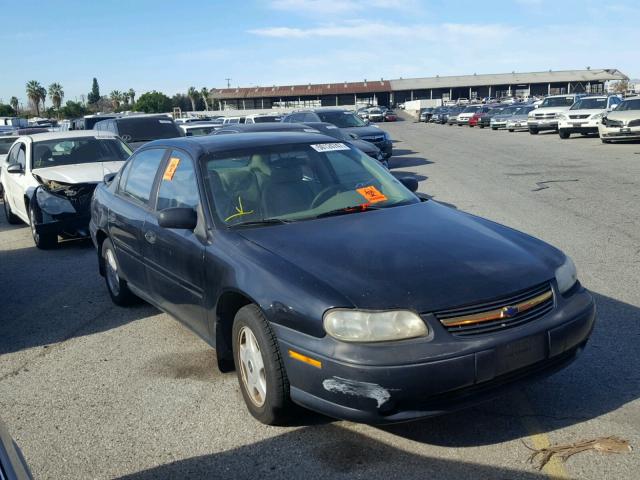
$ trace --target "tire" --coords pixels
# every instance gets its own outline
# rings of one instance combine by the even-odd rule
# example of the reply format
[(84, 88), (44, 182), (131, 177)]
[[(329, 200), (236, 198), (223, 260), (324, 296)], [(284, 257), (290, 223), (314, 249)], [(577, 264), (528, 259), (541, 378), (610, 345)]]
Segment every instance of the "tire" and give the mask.
[(536, 135), (540, 132), (536, 129), (529, 129), (529, 133), (532, 135)]
[(498, 127), (491, 127), (491, 129), (495, 131), (498, 130)]
[(279, 350), (276, 338), (260, 309), (254, 303), (241, 308), (235, 316), (232, 332), (233, 338), (232, 345), (238, 380), (246, 406), (252, 416), (262, 423), (269, 425), (282, 425), (287, 424), (295, 407), (290, 398), (290, 387), (283, 360)]
[(611, 142), (611, 140), (603, 139), (601, 139), (602, 143), (606, 144), (610, 144)]
[(6, 220), (9, 224), (14, 225), (21, 223), (21, 222), (20, 218), (15, 215), (12, 211), (7, 199), (3, 194), (3, 198), (4, 212)]
[(32, 205), (29, 209), (29, 217), (30, 221), (29, 225), (31, 230), (32, 237), (37, 248), (45, 250), (49, 250), (58, 247), (58, 237), (57, 233), (53, 233), (49, 232), (45, 233), (38, 233), (36, 230), (36, 223), (38, 219), (37, 213), (34, 207)]
[(571, 133), (560, 130), (558, 132), (560, 138), (563, 139), (568, 139), (570, 136), (570, 134)]
[(478, 125), (480, 129), (484, 129), (485, 128), (483, 124), (480, 124)]
[(516, 130), (513, 129), (509, 129), (508, 131), (512, 133)]
[(101, 252), (101, 256), (104, 263), (105, 280), (109, 294), (113, 303), (123, 307), (132, 305), (140, 301), (131, 291), (128, 286), (126, 281), (119, 276), (119, 267), (112, 242), (108, 238), (103, 241)]

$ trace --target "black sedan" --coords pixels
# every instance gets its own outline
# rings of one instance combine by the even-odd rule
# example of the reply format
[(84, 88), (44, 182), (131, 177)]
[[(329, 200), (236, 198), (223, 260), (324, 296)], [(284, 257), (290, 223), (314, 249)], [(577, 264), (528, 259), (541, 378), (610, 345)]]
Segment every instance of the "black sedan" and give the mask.
[(369, 423), (392, 423), (438, 414), (490, 397), (505, 388), (550, 373), (570, 363), (584, 348), (596, 318), (593, 298), (578, 282), (573, 262), (559, 250), (525, 234), (416, 196), (416, 178), (396, 179), (376, 161), (337, 139), (312, 133), (257, 133), (186, 138), (151, 142), (136, 152), (115, 177), (95, 190), (90, 229), (109, 294), (116, 305), (128, 305), (139, 297), (177, 318), (217, 350), (218, 366), (224, 371), (235, 368), (246, 405), (253, 416), (266, 424), (286, 424), (295, 403), (334, 417)]

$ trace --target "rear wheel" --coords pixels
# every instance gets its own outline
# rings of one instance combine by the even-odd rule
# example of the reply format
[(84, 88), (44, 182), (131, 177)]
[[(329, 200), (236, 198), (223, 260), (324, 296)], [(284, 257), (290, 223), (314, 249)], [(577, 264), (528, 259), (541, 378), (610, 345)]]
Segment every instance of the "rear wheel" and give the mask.
[(8, 201), (8, 198), (3, 193), (3, 199), (4, 211), (5, 217), (8, 223), (13, 225), (18, 224), (22, 221), (12, 212), (12, 211)]
[(119, 306), (128, 306), (137, 303), (138, 299), (131, 291), (128, 286), (126, 281), (120, 277), (120, 272), (119, 265), (117, 261), (114, 248), (112, 243), (109, 239), (105, 239), (102, 245), (101, 253), (104, 264), (105, 278), (108, 291), (113, 302)]
[(256, 305), (251, 304), (240, 309), (235, 317), (232, 331), (233, 339), (233, 350), (238, 380), (245, 403), (251, 415), (264, 424), (273, 425), (279, 425), (287, 423), (294, 407), (289, 396), (290, 388), (283, 361), (278, 347), (277, 340), (262, 312)]
[(37, 248), (46, 250), (51, 249), (57, 247), (58, 243), (58, 238), (57, 233), (53, 233), (49, 232), (45, 233), (38, 233), (36, 228), (36, 224), (38, 220), (37, 213), (32, 205), (29, 210), (30, 227), (33, 239), (35, 244)]
[(558, 131), (560, 139), (567, 139), (570, 137), (570, 133), (562, 130), (560, 130)]

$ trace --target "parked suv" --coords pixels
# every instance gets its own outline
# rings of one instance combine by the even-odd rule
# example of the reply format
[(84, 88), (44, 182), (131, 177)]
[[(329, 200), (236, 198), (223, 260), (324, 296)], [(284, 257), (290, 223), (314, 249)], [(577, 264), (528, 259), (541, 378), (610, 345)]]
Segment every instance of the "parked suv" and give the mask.
[(541, 131), (546, 130), (558, 130), (558, 115), (567, 110), (578, 100), (584, 95), (578, 94), (570, 94), (568, 95), (556, 95), (545, 98), (539, 108), (529, 113), (528, 122), (527, 122), (530, 134), (537, 134)]
[(305, 123), (314, 122), (325, 122), (333, 124), (347, 133), (354, 133), (361, 139), (375, 144), (383, 153), (386, 159), (392, 157), (392, 141), (387, 133), (376, 126), (370, 125), (352, 112), (339, 108), (319, 108), (316, 109), (294, 112), (284, 117), (282, 121), (287, 122)]
[(179, 128), (171, 118), (165, 115), (136, 115), (134, 116), (117, 118), (106, 120), (96, 123), (94, 129), (100, 132), (107, 132), (118, 136), (130, 146), (134, 150), (152, 140), (173, 138), (185, 136), (184, 132)]
[(579, 133), (583, 135), (598, 133), (598, 126), (605, 115), (616, 108), (623, 101), (617, 96), (589, 96), (579, 100), (566, 112), (558, 114), (558, 132), (561, 139), (568, 139), (572, 133)]

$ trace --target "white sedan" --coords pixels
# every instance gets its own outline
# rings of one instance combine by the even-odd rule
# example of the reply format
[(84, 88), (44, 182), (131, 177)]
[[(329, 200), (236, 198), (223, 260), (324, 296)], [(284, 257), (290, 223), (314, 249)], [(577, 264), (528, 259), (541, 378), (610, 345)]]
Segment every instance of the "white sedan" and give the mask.
[(598, 126), (599, 135), (603, 143), (609, 143), (615, 140), (636, 140), (640, 139), (640, 97), (634, 97), (625, 100), (612, 112), (602, 118), (602, 122)]

